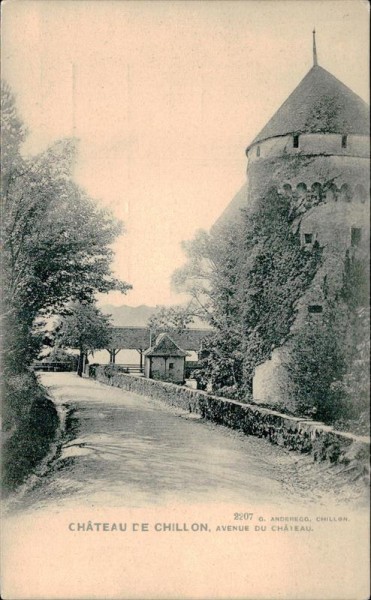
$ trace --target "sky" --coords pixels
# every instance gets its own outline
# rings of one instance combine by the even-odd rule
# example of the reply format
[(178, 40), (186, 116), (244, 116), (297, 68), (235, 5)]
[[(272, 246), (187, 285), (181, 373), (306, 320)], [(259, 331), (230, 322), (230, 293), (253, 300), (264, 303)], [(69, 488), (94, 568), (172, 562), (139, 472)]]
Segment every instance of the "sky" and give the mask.
[(369, 55), (368, 2), (361, 0), (322, 0), (195, 1), (9, 0), (3, 4), (2, 45), (2, 77), (7, 80), (16, 95), (19, 112), (30, 132), (22, 151), (27, 154), (40, 152), (57, 139), (74, 136), (79, 140), (79, 152), (74, 177), (100, 205), (110, 208), (125, 225), (126, 232), (114, 245), (116, 275), (134, 286), (126, 297), (114, 292), (100, 300), (105, 304), (151, 305), (180, 303), (186, 299), (171, 291), (170, 280), (173, 270), (185, 263), (180, 241), (191, 239), (198, 229), (209, 229), (244, 183), (246, 168), (245, 148), (312, 66), (312, 28), (316, 27), (318, 62), (368, 102), (369, 91)]

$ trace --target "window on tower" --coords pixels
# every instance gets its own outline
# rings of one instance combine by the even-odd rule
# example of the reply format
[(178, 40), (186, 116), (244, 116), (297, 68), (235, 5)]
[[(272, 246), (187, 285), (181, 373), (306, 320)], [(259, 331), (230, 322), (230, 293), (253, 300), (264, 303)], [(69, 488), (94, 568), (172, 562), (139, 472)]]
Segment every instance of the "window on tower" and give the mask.
[(308, 306), (308, 312), (311, 314), (318, 314), (323, 312), (323, 308), (322, 305), (317, 304), (313, 304)]
[(362, 229), (358, 227), (352, 227), (351, 230), (351, 246), (354, 247), (358, 246), (360, 244), (362, 235)]
[(347, 146), (347, 135), (342, 135), (342, 148), (346, 148)]
[(293, 147), (295, 148), (299, 148), (299, 135), (294, 135), (293, 138)]
[(257, 146), (256, 154), (258, 158), (260, 155), (260, 146)]

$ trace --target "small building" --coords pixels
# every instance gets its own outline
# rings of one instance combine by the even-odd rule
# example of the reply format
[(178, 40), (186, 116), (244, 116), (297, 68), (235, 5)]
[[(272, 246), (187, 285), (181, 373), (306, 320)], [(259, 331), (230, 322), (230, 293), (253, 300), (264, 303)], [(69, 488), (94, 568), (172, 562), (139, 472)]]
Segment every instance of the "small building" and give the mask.
[(145, 359), (144, 372), (144, 376), (148, 378), (157, 379), (179, 383), (183, 383), (185, 374), (185, 358), (188, 354), (178, 346), (167, 333), (162, 333), (157, 338), (155, 344), (144, 352)]

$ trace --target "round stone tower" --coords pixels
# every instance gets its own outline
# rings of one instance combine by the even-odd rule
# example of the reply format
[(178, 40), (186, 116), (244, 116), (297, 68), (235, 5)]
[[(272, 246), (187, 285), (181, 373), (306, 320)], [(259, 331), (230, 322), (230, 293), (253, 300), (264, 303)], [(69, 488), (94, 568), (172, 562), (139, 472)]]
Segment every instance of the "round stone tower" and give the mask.
[(237, 219), (241, 208), (252, 209), (257, 198), (263, 197), (272, 186), (286, 194), (298, 193), (299, 198), (308, 204), (311, 198), (316, 196), (327, 202), (354, 203), (368, 204), (370, 184), (370, 122), (368, 105), (349, 88), (327, 71), (318, 65), (314, 41), (314, 64), (308, 73), (247, 148), (247, 181), (214, 225), (217, 228), (228, 222)]
[[(248, 147), (246, 152), (248, 160), (246, 195), (246, 207), (252, 210), (256, 200), (273, 187), (286, 196), (291, 197), (299, 216), (297, 220), (302, 245), (309, 253), (316, 241), (323, 249), (322, 264), (309, 289), (296, 305), (297, 317), (293, 327), (293, 331), (309, 320), (319, 318), (326, 302), (324, 295), (334, 297), (342, 282), (345, 258), (350, 253), (367, 253), (369, 246), (369, 211), (370, 165), (369, 106), (351, 90), (318, 64), (314, 45), (314, 65), (292, 93)], [(274, 350), (270, 360), (257, 367), (253, 383), (254, 400), (264, 402), (284, 401), (285, 391), (287, 387), (287, 374), (283, 366), (289, 345)]]
[[(275, 185), (282, 190), (290, 191), (297, 188), (301, 195), (315, 187), (318, 194), (325, 184), (328, 198), (350, 200), (355, 199), (365, 200), (368, 188), (369, 176), (369, 108), (364, 101), (327, 71), (315, 64), (297, 87), (247, 148), (248, 166), (247, 172), (249, 184), (248, 197), (253, 201), (254, 196), (263, 194), (269, 186)], [(333, 182), (333, 187), (328, 191), (328, 182)]]

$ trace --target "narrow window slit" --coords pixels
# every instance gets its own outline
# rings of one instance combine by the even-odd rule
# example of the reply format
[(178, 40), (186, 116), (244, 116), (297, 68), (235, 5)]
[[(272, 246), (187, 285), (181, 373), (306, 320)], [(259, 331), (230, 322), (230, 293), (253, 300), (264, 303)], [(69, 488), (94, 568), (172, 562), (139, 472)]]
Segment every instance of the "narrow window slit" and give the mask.
[(308, 306), (308, 312), (311, 314), (318, 314), (323, 312), (323, 308), (322, 305), (313, 304)]
[(362, 235), (362, 231), (361, 228), (356, 227), (352, 227), (351, 230), (351, 246), (354, 247), (358, 246), (360, 243)]

